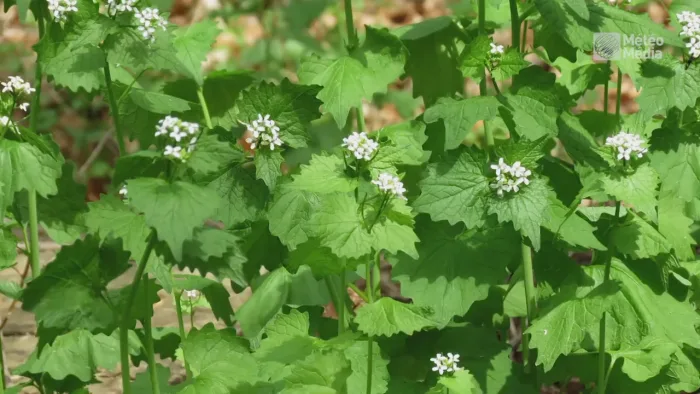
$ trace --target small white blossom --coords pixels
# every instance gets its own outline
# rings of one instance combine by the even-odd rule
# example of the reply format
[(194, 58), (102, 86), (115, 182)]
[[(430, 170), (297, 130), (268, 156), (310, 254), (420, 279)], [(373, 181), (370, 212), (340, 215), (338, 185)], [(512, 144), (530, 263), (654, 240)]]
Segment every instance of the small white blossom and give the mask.
[(689, 11), (684, 11), (676, 15), (681, 24), (682, 30), (679, 34), (689, 41), (685, 44), (692, 58), (700, 58), (700, 15)]
[(270, 150), (275, 150), (275, 147), (280, 147), (284, 144), (280, 137), (280, 128), (277, 126), (275, 121), (271, 119), (269, 114), (263, 115), (258, 113), (258, 118), (250, 123), (251, 124), (240, 122), (247, 127), (247, 132), (253, 134), (245, 139), (246, 143), (250, 144), (250, 149), (254, 150), (262, 146), (268, 146)]
[(617, 159), (628, 161), (633, 157), (642, 158), (647, 153), (648, 149), (644, 145), (644, 140), (639, 135), (623, 132), (621, 132), (613, 136), (607, 138), (605, 145), (614, 148), (617, 154)]
[(124, 185), (120, 188), (119, 193), (119, 194), (125, 198), (127, 198), (128, 194), (127, 186), (125, 185)]
[(3, 93), (8, 92), (12, 94), (19, 95), (23, 94), (28, 95), (35, 92), (35, 89), (31, 87), (31, 85), (22, 78), (18, 76), (10, 76), (8, 81), (0, 83), (3, 87), (2, 91)]
[(490, 43), (491, 48), (490, 53), (495, 55), (499, 55), (504, 53), (504, 46), (502, 45), (498, 45), (494, 43)]
[(406, 198), (404, 195), (406, 191), (403, 184), (398, 177), (392, 175), (388, 173), (381, 173), (376, 180), (373, 180), (372, 183), (378, 186), (379, 189), (384, 192), (390, 193), (397, 197), (405, 200)]
[(11, 123), (9, 117), (5, 116), (1, 116), (0, 119), (0, 126), (2, 126), (4, 127)]
[(442, 375), (446, 372), (453, 372), (458, 371), (463, 369), (458, 366), (460, 355), (458, 354), (448, 353), (446, 358), (442, 353), (438, 353), (435, 357), (430, 359), (435, 365), (431, 370), (437, 372)]
[(133, 12), (136, 10), (135, 5), (139, 0), (107, 0), (107, 7), (109, 15), (114, 16), (121, 13)]
[(496, 164), (492, 164), (491, 167), (496, 173), (496, 177), (495, 182), (491, 183), (490, 187), (495, 190), (499, 197), (503, 197), (505, 192), (511, 192), (516, 193), (521, 189), (522, 185), (529, 185), (532, 172), (517, 161), (512, 165), (508, 165), (503, 158), (499, 158), (499, 162)]
[(364, 160), (368, 161), (371, 160), (374, 153), (379, 148), (379, 144), (374, 140), (369, 138), (366, 132), (359, 133), (354, 131), (350, 136), (344, 138), (342, 146), (347, 148), (358, 160)]
[(157, 28), (161, 28), (164, 32), (166, 30), (167, 22), (163, 17), (159, 15), (159, 10), (156, 8), (148, 7), (141, 10), (136, 9), (135, 14), (139, 24), (138, 29), (141, 33), (144, 39), (155, 43), (155, 33)]
[(187, 298), (191, 299), (195, 299), (199, 297), (200, 295), (200, 291), (195, 289), (191, 290), (184, 290), (183, 293)]
[(184, 162), (195, 148), (199, 131), (199, 125), (195, 123), (186, 122), (176, 117), (168, 116), (160, 120), (156, 128), (155, 137), (167, 136), (171, 141), (165, 147), (164, 156), (179, 159)]
[(59, 22), (63, 22), (67, 21), (67, 13), (78, 12), (77, 4), (77, 0), (48, 0), (48, 8), (53, 17), (55, 21)]
[(30, 104), (28, 102), (24, 102), (19, 105), (19, 107), (22, 111), (27, 112)]

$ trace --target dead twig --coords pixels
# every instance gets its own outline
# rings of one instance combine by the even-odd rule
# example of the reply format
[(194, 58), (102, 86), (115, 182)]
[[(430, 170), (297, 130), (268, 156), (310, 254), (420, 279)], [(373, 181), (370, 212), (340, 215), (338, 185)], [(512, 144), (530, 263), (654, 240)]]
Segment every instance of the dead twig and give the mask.
[(90, 168), (94, 162), (99, 156), (102, 151), (109, 140), (113, 133), (113, 129), (108, 129), (99, 141), (97, 145), (85, 162), (80, 168), (77, 173), (77, 177), (82, 180), (84, 180), (87, 172)]

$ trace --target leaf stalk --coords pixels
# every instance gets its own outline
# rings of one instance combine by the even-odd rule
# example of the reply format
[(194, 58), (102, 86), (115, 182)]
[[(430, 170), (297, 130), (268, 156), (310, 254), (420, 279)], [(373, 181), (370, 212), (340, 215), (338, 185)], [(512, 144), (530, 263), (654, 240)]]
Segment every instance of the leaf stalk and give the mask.
[(105, 60), (104, 71), (105, 81), (110, 109), (114, 124), (120, 155), (126, 154), (125, 140), (120, 120), (119, 111), (119, 104), (114, 94), (111, 75), (110, 68), (106, 53), (105, 54)]
[[(176, 307), (177, 318), (178, 322), (178, 326), (180, 337), (182, 343), (186, 338), (186, 333), (184, 323), (182, 308), (181, 299), (183, 290), (179, 290), (174, 292)], [(192, 377), (185, 355), (183, 353), (183, 362), (186, 373), (186, 376), (188, 380)]]

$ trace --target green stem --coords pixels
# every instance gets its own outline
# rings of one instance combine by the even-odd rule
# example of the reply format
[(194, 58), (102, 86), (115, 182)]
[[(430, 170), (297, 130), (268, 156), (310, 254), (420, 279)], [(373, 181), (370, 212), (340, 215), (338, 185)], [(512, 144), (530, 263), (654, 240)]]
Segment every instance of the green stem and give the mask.
[(485, 0), (478, 0), (478, 25), (479, 33), (480, 35), (485, 34)]
[(149, 239), (136, 271), (128, 296), (127, 300), (124, 306), (120, 330), (120, 345), (121, 367), (122, 386), (123, 394), (131, 394), (130, 365), (128, 343), (128, 333), (132, 307), (138, 292), (138, 288), (152, 251), (155, 245), (156, 241), (155, 231), (152, 230), (149, 236)]
[[(176, 291), (175, 294), (176, 310), (178, 322), (179, 334), (180, 334), (181, 342), (184, 342), (186, 335), (183, 316), (182, 309), (181, 301), (182, 291)], [(186, 373), (187, 379), (191, 379), (191, 373), (186, 359), (183, 353), (183, 361)]]
[(0, 394), (4, 394), (6, 385), (5, 379), (4, 368), (5, 365), (3, 355), (4, 354), (3, 349), (2, 337), (2, 333), (0, 330)]
[[(604, 113), (607, 115), (609, 112), (609, 85), (609, 80), (605, 82), (604, 89)], [(610, 61), (608, 61), (608, 66), (610, 66)]]
[(39, 276), (41, 271), (39, 241), (38, 225), (37, 202), (37, 195), (36, 191), (32, 189), (28, 194), (29, 225), (29, 243), (29, 253), (32, 270), (32, 277), (35, 278)]
[(208, 129), (213, 129), (213, 126), (210, 115), (203, 92), (203, 87), (199, 87), (197, 91), (197, 95), (200, 103), (205, 120), (205, 123)]
[[(485, 26), (485, 0), (479, 0), (478, 3), (479, 11), (478, 20), (479, 34), (482, 35), (486, 33)], [(487, 148), (487, 154), (490, 150), (490, 149), (494, 144), (494, 137), (492, 131), (487, 126), (487, 124), (484, 120), (483, 124), (485, 136), (485, 140)], [(482, 78), (480, 82), (480, 96), (487, 96), (486, 70), (484, 67)]]
[(360, 106), (355, 109), (357, 118), (358, 132), (362, 132), (366, 131), (366, 127), (365, 120), (362, 107)]
[(353, 290), (365, 303), (369, 302), (369, 298), (365, 292), (360, 289), (353, 283), (347, 283), (347, 286)]
[[(605, 394), (607, 382), (607, 375), (606, 370), (611, 370), (614, 362), (611, 361), (611, 365), (606, 369), (606, 354), (605, 350), (606, 346), (606, 326), (605, 322), (606, 318), (606, 313), (604, 312), (599, 324), (599, 337), (598, 360), (598, 390), (597, 394)], [(615, 246), (614, 242), (610, 241), (608, 243), (608, 255), (605, 262), (604, 275), (604, 284), (610, 280), (611, 264), (615, 254)], [(621, 207), (620, 201), (615, 201), (615, 215), (613, 221), (613, 227), (617, 224)]]
[[(338, 305), (336, 309), (338, 316), (338, 333), (339, 335), (344, 333), (346, 328), (345, 313), (346, 308), (345, 304), (345, 300), (347, 297), (347, 290), (345, 277), (346, 275), (344, 266), (340, 271), (339, 278), (340, 284), (338, 294)], [(342, 264), (345, 264), (344, 260)]]
[(352, 5), (352, 0), (345, 0), (344, 3), (345, 14), (347, 35), (348, 41), (347, 48), (349, 52), (353, 50), (359, 46), (359, 39), (357, 35), (357, 31), (354, 26), (354, 21)]
[(524, 22), (523, 20), (523, 28), (521, 44), (520, 48), (520, 52), (523, 53), (525, 52), (527, 39), (527, 35), (529, 23), (526, 19)]
[[(372, 394), (372, 380), (373, 356), (373, 337), (369, 336), (368, 339), (368, 346), (367, 369), (367, 380), (366, 382), (367, 394)], [(373, 303), (374, 301), (373, 269), (373, 262), (368, 262), (366, 265), (366, 271), (365, 275), (366, 283), (366, 293), (368, 296), (368, 303)], [(381, 252), (377, 252), (378, 260)]]
[[(150, 380), (151, 382), (152, 394), (160, 394), (159, 382), (157, 374), (152, 331), (152, 326), (151, 317), (153, 313), (152, 305), (147, 297), (145, 297), (146, 304), (146, 308), (150, 310), (150, 315), (142, 321), (144, 328), (144, 333), (145, 347), (147, 358)], [(144, 288), (144, 293), (148, 294), (149, 290), (148, 289), (149, 285), (148, 274), (143, 274)]]
[(520, 15), (520, 19), (524, 21), (524, 20), (536, 12), (537, 10), (536, 6), (533, 4), (528, 8)]
[[(525, 292), (527, 312), (527, 320), (525, 323), (525, 329), (527, 328), (534, 318), (536, 311), (536, 294), (534, 282), (534, 273), (532, 261), (532, 251), (530, 247), (523, 242), (521, 245), (521, 253), (525, 286)], [(525, 333), (523, 333), (523, 354), (526, 373), (529, 372), (531, 366), (529, 356), (529, 339)]]
[[(32, 270), (32, 277), (37, 278), (40, 274), (41, 270), (39, 246), (37, 203), (37, 195), (35, 189), (28, 189), (29, 230), (30, 235), (29, 240), (29, 257)], [(38, 117), (40, 112), (41, 102), (41, 94), (43, 74), (39, 56), (41, 55), (37, 52), (37, 60), (35, 64), (35, 93), (30, 114), (30, 129), (33, 134), (37, 136), (38, 122)], [(45, 29), (42, 7), (37, 7), (37, 12), (36, 16), (38, 27), (40, 40), (44, 37)]]
[(617, 80), (617, 87), (616, 108), (616, 116), (619, 118), (621, 114), (621, 110), (622, 84), (622, 73), (620, 67), (618, 67)]
[(125, 138), (120, 124), (119, 110), (119, 106), (113, 90), (110, 67), (105, 53), (105, 62), (104, 69), (105, 81), (111, 113), (113, 119), (119, 150), (120, 155), (126, 154)]
[(512, 35), (512, 47), (518, 50), (520, 43), (520, 20), (518, 16), (517, 0), (509, 0), (510, 4), (511, 25)]

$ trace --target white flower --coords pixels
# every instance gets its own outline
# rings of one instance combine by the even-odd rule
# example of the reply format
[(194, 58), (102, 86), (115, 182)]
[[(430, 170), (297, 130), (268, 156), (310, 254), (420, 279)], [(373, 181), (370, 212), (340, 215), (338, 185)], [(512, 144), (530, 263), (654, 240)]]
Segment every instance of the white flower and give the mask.
[(5, 116), (1, 116), (0, 119), (0, 126), (2, 126), (4, 127), (11, 123), (9, 117)]
[(200, 295), (200, 294), (199, 290), (193, 289), (195, 290), (184, 290), (183, 293), (187, 298), (191, 299), (195, 299), (199, 297)]
[(18, 95), (23, 94), (28, 95), (35, 92), (35, 89), (31, 87), (31, 85), (22, 78), (18, 76), (10, 76), (8, 82), (1, 82), (0, 84), (3, 88), (2, 91), (3, 93), (7, 92)]
[(493, 43), (490, 43), (491, 48), (490, 53), (492, 54), (499, 55), (504, 53), (504, 46), (502, 45), (498, 45), (492, 42)]
[(516, 193), (521, 189), (522, 185), (529, 185), (532, 172), (517, 161), (513, 165), (509, 165), (500, 157), (498, 163), (490, 166), (496, 173), (496, 178), (494, 182), (490, 184), (490, 187), (495, 190), (499, 197), (503, 197), (505, 192), (511, 192)]
[(364, 160), (368, 161), (372, 159), (374, 152), (379, 148), (379, 144), (374, 140), (369, 138), (365, 132), (360, 133), (354, 132), (349, 136), (345, 138), (344, 137), (342, 146), (347, 148), (358, 160)]
[(48, 0), (48, 8), (53, 17), (55, 21), (59, 22), (63, 22), (67, 21), (67, 13), (78, 12), (77, 4), (77, 0)]
[(435, 371), (442, 375), (446, 372), (453, 372), (463, 369), (458, 366), (460, 355), (458, 354), (448, 353), (446, 358), (442, 353), (438, 353), (435, 357), (429, 360), (435, 364), (431, 371)]
[(692, 58), (700, 58), (700, 15), (689, 11), (684, 11), (676, 15), (681, 25), (682, 31), (678, 34), (688, 40), (685, 46), (689, 49), (689, 53)]
[(124, 185), (120, 188), (119, 193), (119, 194), (125, 198), (128, 196), (128, 192), (127, 187), (128, 186)]
[(613, 136), (607, 138), (605, 145), (614, 148), (617, 154), (617, 159), (628, 161), (633, 157), (642, 158), (644, 154), (646, 154), (648, 150), (644, 145), (644, 140), (638, 135), (630, 133), (627, 133), (623, 131)]
[(269, 114), (263, 115), (258, 113), (258, 118), (250, 123), (239, 122), (247, 127), (247, 132), (253, 134), (245, 139), (246, 143), (250, 144), (250, 148), (254, 150), (262, 146), (268, 146), (270, 150), (275, 150), (275, 147), (280, 147), (284, 144), (280, 137), (280, 128), (277, 126), (275, 121), (271, 119)]
[(406, 198), (404, 195), (406, 191), (403, 184), (398, 177), (392, 175), (388, 173), (381, 173), (376, 180), (373, 180), (372, 183), (378, 186), (379, 189), (384, 192), (390, 193), (397, 197), (405, 200)]
[(108, 10), (109, 15), (113, 16), (121, 13), (132, 12), (136, 10), (135, 5), (139, 0), (107, 0)]
[(156, 8), (148, 7), (141, 10), (136, 9), (135, 14), (139, 24), (138, 29), (141, 33), (144, 39), (155, 43), (155, 33), (157, 28), (161, 28), (164, 32), (166, 30), (167, 22), (163, 17), (159, 15), (159, 10)]
[(186, 122), (176, 117), (171, 116), (167, 116), (160, 120), (156, 128), (155, 137), (167, 136), (170, 140), (165, 148), (164, 155), (168, 157), (179, 159), (184, 162), (195, 149), (200, 126), (196, 123)]
[(19, 107), (22, 111), (27, 112), (30, 104), (28, 102), (24, 102), (19, 105)]
[(164, 155), (180, 159), (182, 159), (182, 148), (178, 146), (174, 146), (168, 145), (165, 148)]

